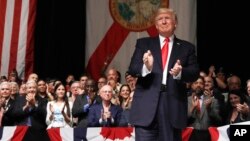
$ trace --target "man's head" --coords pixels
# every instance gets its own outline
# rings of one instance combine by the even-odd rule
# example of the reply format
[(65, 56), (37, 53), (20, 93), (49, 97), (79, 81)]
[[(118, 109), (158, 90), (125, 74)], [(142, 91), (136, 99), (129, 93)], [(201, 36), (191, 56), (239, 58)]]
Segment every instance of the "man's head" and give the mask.
[(113, 90), (112, 87), (109, 85), (104, 85), (100, 90), (100, 95), (103, 101), (107, 101), (105, 102), (111, 101), (112, 97), (113, 92), (112, 94)]
[(32, 80), (30, 80), (26, 82), (26, 88), (27, 94), (34, 94), (34, 96), (37, 92), (37, 85), (36, 81)]
[(207, 90), (213, 90), (214, 86), (214, 81), (211, 76), (208, 76), (204, 77), (204, 89)]
[(11, 93), (11, 87), (10, 82), (3, 82), (1, 83), (0, 84), (0, 95), (6, 99), (8, 99), (10, 97)]
[(165, 37), (170, 37), (173, 33), (174, 35), (175, 28), (176, 30), (177, 22), (177, 17), (175, 13), (172, 9), (166, 8), (159, 8), (156, 13), (155, 18), (155, 24), (157, 31), (158, 29), (159, 34)]
[(79, 94), (80, 90), (80, 82), (79, 81), (76, 81), (72, 82), (72, 83), (70, 87), (70, 90), (73, 96), (74, 95), (79, 95), (80, 93)]
[(38, 75), (35, 73), (33, 73), (28, 76), (28, 80), (27, 81), (33, 80), (33, 81), (37, 82), (38, 80)]
[(198, 79), (191, 84), (191, 90), (197, 94), (195, 95), (201, 96), (203, 94), (204, 88), (204, 79), (201, 77), (198, 78)]
[(119, 75), (116, 69), (112, 68), (108, 70), (107, 75), (107, 80), (109, 81), (110, 80), (114, 80), (116, 83), (119, 82), (119, 78), (120, 80)]
[(46, 83), (44, 80), (38, 80), (37, 86), (38, 84), (37, 88), (38, 86), (38, 91), (41, 95), (42, 94), (46, 93), (47, 88)]
[(132, 92), (133, 91), (134, 91), (137, 80), (137, 78), (133, 76), (128, 72), (126, 72), (125, 77), (126, 82), (129, 86)]
[(85, 75), (81, 75), (79, 80), (80, 84), (80, 87), (83, 91), (85, 89), (86, 85), (86, 83), (89, 78), (88, 76), (84, 74)]
[(100, 77), (98, 80), (98, 89), (99, 89), (103, 86), (107, 84), (107, 78), (105, 77)]
[(233, 76), (229, 77), (227, 81), (229, 91), (230, 90), (237, 90), (241, 89), (241, 79), (237, 76), (235, 75), (231, 75)]
[(97, 91), (97, 89), (96, 82), (92, 79), (88, 79), (86, 82), (85, 91), (90, 94), (91, 93), (93, 93)]

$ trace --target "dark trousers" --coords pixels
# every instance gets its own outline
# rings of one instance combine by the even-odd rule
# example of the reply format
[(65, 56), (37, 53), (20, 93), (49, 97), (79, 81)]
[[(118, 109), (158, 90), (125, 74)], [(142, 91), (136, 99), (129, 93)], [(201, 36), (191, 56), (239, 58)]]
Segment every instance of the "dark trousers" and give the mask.
[(135, 140), (138, 141), (181, 141), (181, 129), (175, 129), (171, 124), (168, 117), (169, 117), (170, 112), (169, 114), (168, 109), (167, 100), (168, 96), (166, 92), (161, 92), (160, 95), (157, 111), (157, 112), (153, 121), (151, 125), (147, 127), (137, 126), (135, 126)]

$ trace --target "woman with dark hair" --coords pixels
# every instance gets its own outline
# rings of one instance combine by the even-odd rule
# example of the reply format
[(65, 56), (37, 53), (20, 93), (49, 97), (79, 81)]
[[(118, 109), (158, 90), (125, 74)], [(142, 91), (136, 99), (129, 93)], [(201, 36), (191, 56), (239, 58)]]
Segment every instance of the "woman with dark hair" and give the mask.
[(236, 123), (246, 121), (250, 119), (250, 113), (249, 104), (248, 106), (247, 101), (245, 95), (239, 90), (231, 90), (228, 95), (227, 110), (227, 115), (228, 113), (226, 124)]
[(10, 82), (17, 82), (19, 86), (21, 84), (22, 80), (18, 77), (18, 73), (16, 69), (15, 68), (9, 73), (8, 80)]
[(60, 84), (55, 85), (55, 97), (53, 101), (48, 102), (47, 107), (47, 111), (46, 122), (48, 126), (48, 128), (54, 128), (61, 127), (59, 128), (66, 127), (71, 127), (72, 125), (72, 114), (71, 112), (73, 103), (69, 101), (66, 95), (66, 91), (65, 87), (62, 83), (58, 83)]
[(0, 77), (0, 83), (3, 82), (7, 81), (7, 77), (3, 75), (3, 76)]
[(120, 96), (120, 106), (121, 106), (123, 110), (121, 118), (119, 125), (120, 126), (131, 126), (131, 124), (129, 122), (129, 113), (131, 106), (132, 101), (132, 97), (130, 96), (131, 94), (131, 90), (128, 84), (123, 84), (120, 89), (119, 98)]

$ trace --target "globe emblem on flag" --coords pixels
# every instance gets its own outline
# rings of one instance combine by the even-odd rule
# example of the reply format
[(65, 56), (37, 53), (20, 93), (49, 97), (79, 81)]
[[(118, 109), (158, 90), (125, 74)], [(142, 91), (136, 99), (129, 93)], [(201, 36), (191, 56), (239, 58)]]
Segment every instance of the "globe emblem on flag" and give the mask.
[(110, 0), (109, 6), (110, 8), (110, 12), (115, 22), (116, 22), (122, 26), (122, 27), (131, 31), (141, 31), (145, 30), (154, 25), (154, 14), (158, 7), (160, 7), (161, 3), (161, 0)]

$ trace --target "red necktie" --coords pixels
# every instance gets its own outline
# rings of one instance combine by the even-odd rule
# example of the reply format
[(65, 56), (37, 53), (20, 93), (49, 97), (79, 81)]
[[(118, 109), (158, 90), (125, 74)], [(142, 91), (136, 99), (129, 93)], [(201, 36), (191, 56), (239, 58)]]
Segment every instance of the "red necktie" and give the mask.
[(162, 59), (163, 71), (164, 69), (167, 61), (168, 55), (168, 48), (169, 38), (165, 38), (164, 42), (165, 42), (164, 46), (162, 48)]

